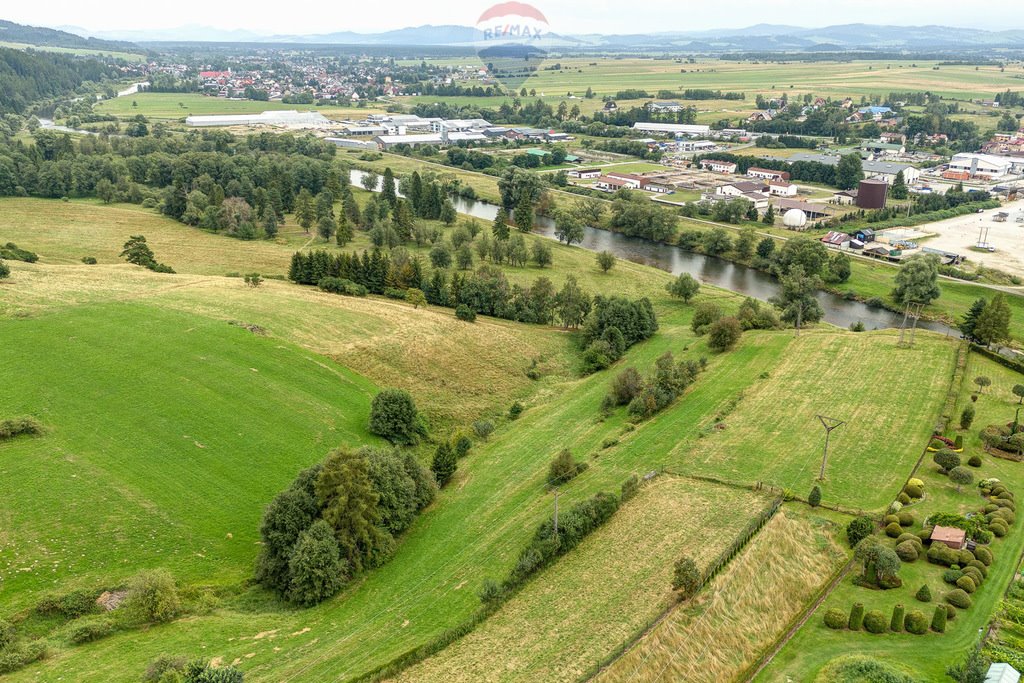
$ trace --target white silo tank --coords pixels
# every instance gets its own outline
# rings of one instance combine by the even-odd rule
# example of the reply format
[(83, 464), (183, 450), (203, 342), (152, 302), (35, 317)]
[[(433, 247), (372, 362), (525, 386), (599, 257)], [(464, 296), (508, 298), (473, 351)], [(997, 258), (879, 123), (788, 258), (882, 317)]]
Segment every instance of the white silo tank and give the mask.
[(794, 208), (789, 210), (784, 214), (783, 219), (784, 226), (791, 229), (797, 229), (802, 228), (806, 225), (808, 220), (805, 212), (799, 209)]

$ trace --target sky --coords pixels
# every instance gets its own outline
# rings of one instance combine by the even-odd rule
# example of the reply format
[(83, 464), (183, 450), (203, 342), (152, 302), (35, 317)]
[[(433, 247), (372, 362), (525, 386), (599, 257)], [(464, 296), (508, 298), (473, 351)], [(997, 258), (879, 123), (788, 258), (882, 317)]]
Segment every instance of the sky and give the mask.
[[(980, 5), (956, 0), (844, 0), (730, 0), (725, 4), (706, 1), (650, 0), (634, 5), (617, 0), (536, 0), (531, 3), (547, 17), (551, 30), (563, 34), (604, 33), (648, 33), (657, 31), (738, 28), (760, 23), (783, 24), (810, 27), (849, 23), (908, 25), (939, 25), (995, 29), (1024, 28), (1017, 0), (985, 0)], [(13, 2), (0, 11), (0, 18), (24, 24), (57, 27), (82, 27), (91, 31), (168, 29), (189, 25), (245, 30), (265, 35), (326, 33), (337, 31), (373, 32), (429, 24), (454, 24), (470, 26), (494, 2), (425, 2), (421, 0), (389, 0), (382, 8), (356, 0), (299, 5), (293, 11), (287, 4), (235, 0), (177, 0), (172, 3), (144, 3), (137, 0), (106, 0), (90, 3), (79, 0), (49, 0), (45, 2)]]

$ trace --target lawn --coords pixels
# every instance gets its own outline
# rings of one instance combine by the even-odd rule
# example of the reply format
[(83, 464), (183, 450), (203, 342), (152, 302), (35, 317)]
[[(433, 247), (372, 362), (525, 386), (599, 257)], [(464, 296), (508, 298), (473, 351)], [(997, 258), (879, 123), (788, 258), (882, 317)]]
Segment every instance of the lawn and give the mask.
[(5, 351), (0, 365), (7, 389), (0, 396), (0, 416), (34, 415), (45, 427), (44, 435), (1, 444), (0, 472), (6, 491), (0, 506), (5, 529), (0, 547), (0, 604), (5, 613), (33, 602), (43, 591), (95, 585), (115, 585), (141, 567), (167, 566), (182, 580), (221, 584), (238, 582), (250, 574), (261, 512), (268, 499), (300, 470), (337, 445), (373, 442), (365, 427), (375, 385), (329, 360), (310, 362), (310, 354), (287, 342), (262, 337), (223, 321), (133, 304), (108, 304), (82, 307), (26, 319), (0, 319)]
[(897, 332), (848, 333), (824, 329), (804, 334), (790, 343), (781, 362), (772, 367), (764, 366), (766, 378), (737, 398), (737, 406), (707, 437), (695, 442), (680, 440), (666, 455), (666, 464), (676, 471), (709, 475), (745, 482), (762, 481), (806, 496), (818, 480), (824, 432), (816, 416), (822, 414), (847, 422), (832, 434), (826, 480), (821, 484), (824, 501), (852, 508), (879, 510), (895, 497), (922, 449), (940, 411), (953, 368), (955, 345), (936, 335), (918, 335), (914, 349), (896, 348)]
[(736, 680), (780, 634), (847, 559), (847, 553), (836, 543), (841, 531), (841, 517), (810, 513), (802, 505), (785, 507), (773, 517), (733, 562), (692, 600), (682, 603), (631, 649), (595, 678), (600, 683), (673, 680), (714, 682)]
[[(913, 597), (923, 582), (928, 584), (936, 601), (951, 588), (941, 580), (943, 568), (920, 559), (913, 563), (905, 563), (900, 572), (904, 587), (887, 591), (873, 591), (853, 585), (852, 575), (844, 580), (756, 680), (765, 681), (809, 680), (831, 660), (852, 650), (908, 667), (925, 680), (941, 680), (947, 665), (958, 661), (977, 641), (980, 628), (984, 627), (1013, 576), (1024, 547), (1024, 531), (1018, 519), (1006, 538), (993, 540), (992, 547), (995, 560), (983, 585), (972, 596), (974, 605), (949, 622), (945, 634), (930, 633), (924, 636), (905, 634), (870, 635), (865, 632), (831, 631), (822, 624), (823, 611), (833, 607), (848, 611), (855, 600), (863, 602), (867, 609), (879, 609), (889, 616), (895, 603), (903, 603), (908, 610), (919, 609), (930, 618), (935, 604), (922, 604)], [(973, 453), (982, 454), (983, 464), (979, 469), (971, 468), (976, 480), (996, 476), (1017, 494), (1024, 489), (1024, 465), (983, 454), (977, 433), (984, 425), (1012, 420), (1017, 401), (1009, 390), (1023, 379), (1021, 375), (972, 353), (969, 361), (964, 389), (957, 411), (968, 399), (974, 376), (985, 374), (994, 382), (976, 404), (977, 416), (971, 430), (964, 432), (966, 449), (962, 456), (965, 461)], [(908, 507), (918, 518), (912, 530), (919, 529), (924, 518), (935, 511), (964, 512), (977, 510), (984, 502), (972, 485), (958, 494), (947, 478), (939, 473), (929, 457), (915, 475), (925, 482), (925, 499)]]
[(674, 602), (670, 587), (673, 562), (681, 555), (694, 552), (699, 566), (707, 566), (751, 517), (768, 504), (766, 496), (738, 489), (664, 476), (649, 484), (605, 525), (562, 560), (537, 577), (474, 632), (423, 663), (403, 672), (398, 681), (448, 680), (455, 681), (575, 681), (611, 653), (617, 643), (624, 642), (662, 610)]
[(43, 46), (5, 41), (0, 41), (0, 47), (23, 50), (29, 49), (39, 51), (58, 53), (79, 56), (101, 56), (124, 60), (130, 62), (142, 62), (145, 58), (145, 54), (109, 50), (85, 48), (78, 48), (55, 46)]

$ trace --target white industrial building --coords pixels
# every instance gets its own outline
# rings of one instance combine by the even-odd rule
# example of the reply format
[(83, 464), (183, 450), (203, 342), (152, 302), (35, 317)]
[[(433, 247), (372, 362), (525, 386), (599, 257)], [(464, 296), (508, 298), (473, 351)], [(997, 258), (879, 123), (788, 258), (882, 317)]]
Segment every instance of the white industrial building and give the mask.
[(999, 178), (1024, 172), (1024, 158), (1012, 157), (978, 153), (959, 153), (953, 156), (948, 166), (949, 171), (961, 173), (968, 173), (970, 177), (985, 176), (992, 178)]
[(696, 137), (705, 137), (710, 135), (710, 126), (706, 125), (662, 123), (650, 122), (638, 122), (633, 125), (633, 130), (651, 133), (656, 133), (668, 135)]
[(278, 111), (267, 111), (257, 114), (229, 115), (195, 115), (186, 117), (186, 125), (194, 127), (239, 126), (273, 126), (297, 128), (327, 128), (336, 125), (317, 111), (280, 110)]

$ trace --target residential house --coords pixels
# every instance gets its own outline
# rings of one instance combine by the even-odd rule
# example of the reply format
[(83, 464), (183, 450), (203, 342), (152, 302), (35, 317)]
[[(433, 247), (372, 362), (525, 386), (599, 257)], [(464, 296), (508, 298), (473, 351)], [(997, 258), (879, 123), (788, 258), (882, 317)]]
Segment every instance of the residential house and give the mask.
[(771, 180), (768, 182), (769, 190), (769, 194), (774, 196), (791, 197), (795, 197), (798, 193), (798, 186), (785, 180)]
[(754, 111), (747, 119), (748, 122), (769, 122), (773, 120), (774, 116), (773, 112), (769, 110)]
[(857, 190), (844, 190), (835, 192), (832, 197), (831, 202), (840, 205), (850, 205), (854, 204), (857, 196)]

